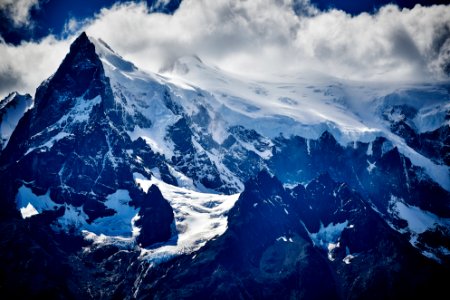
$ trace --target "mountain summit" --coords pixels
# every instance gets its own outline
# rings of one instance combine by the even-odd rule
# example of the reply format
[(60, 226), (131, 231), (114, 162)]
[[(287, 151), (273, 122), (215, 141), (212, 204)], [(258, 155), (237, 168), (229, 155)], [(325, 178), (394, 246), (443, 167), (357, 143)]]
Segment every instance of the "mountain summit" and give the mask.
[(0, 288), (4, 293), (20, 297), (99, 298), (271, 298), (275, 297), (312, 299), (329, 298), (377, 299), (428, 296), (429, 291), (444, 292), (449, 274), (450, 252), (450, 179), (447, 159), (449, 120), (448, 85), (389, 86), (362, 86), (329, 78), (310, 79), (299, 76), (263, 82), (235, 76), (197, 59), (180, 58), (161, 74), (146, 73), (113, 51), (105, 42), (82, 33), (73, 43), (58, 70), (38, 87), (34, 99), (14, 93), (0, 102), (2, 149), (0, 153), (0, 240), (3, 245), (0, 249)]

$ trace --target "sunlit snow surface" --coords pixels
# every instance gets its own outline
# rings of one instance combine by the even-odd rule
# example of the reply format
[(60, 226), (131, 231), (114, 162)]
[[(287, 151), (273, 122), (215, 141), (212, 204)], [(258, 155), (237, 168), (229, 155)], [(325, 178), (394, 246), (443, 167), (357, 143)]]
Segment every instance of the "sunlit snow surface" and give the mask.
[(272, 75), (265, 80), (252, 80), (208, 66), (196, 58), (184, 57), (175, 62), (173, 66), (164, 73), (170, 82), (178, 83), (182, 82), (190, 86), (196, 86), (212, 93), (214, 100), (210, 104), (230, 124), (240, 124), (247, 128), (253, 129), (270, 138), (276, 137), (281, 133), (287, 136), (296, 135), (309, 139), (316, 139), (327, 129), (343, 147), (355, 141), (371, 142), (378, 136), (384, 136), (417, 166), (424, 168), (430, 177), (444, 188), (450, 191), (450, 172), (448, 166), (438, 165), (409, 147), (403, 140), (391, 132), (387, 123), (381, 118), (380, 113), (386, 107), (397, 105), (407, 105), (419, 110), (413, 121), (418, 133), (433, 130), (450, 123), (444, 118), (449, 106), (449, 95), (445, 85), (439, 86), (402, 83), (379, 83), (347, 81), (320, 74), (280, 76)]
[(230, 195), (221, 195), (196, 192), (185, 188), (176, 187), (165, 183), (154, 177), (150, 181), (140, 174), (134, 173), (135, 181), (142, 187), (145, 192), (154, 184), (160, 189), (163, 196), (168, 200), (174, 211), (177, 234), (168, 242), (160, 245), (153, 249), (142, 249), (142, 256), (150, 260), (155, 262), (168, 259), (175, 255), (194, 252), (200, 248), (208, 241), (223, 234), (227, 227), (227, 217), (226, 213), (233, 207), (240, 194)]
[(24, 185), (22, 185), (19, 189), (16, 197), (16, 201), (17, 209), (22, 212), (22, 217), (24, 218), (32, 216), (31, 212), (41, 213), (46, 210), (53, 210), (59, 206), (51, 200), (49, 191), (43, 195), (39, 196), (35, 195), (32, 190)]
[(87, 229), (95, 233), (101, 233), (110, 236), (132, 237), (133, 233), (133, 224), (132, 220), (136, 217), (139, 210), (129, 205), (131, 199), (127, 190), (117, 190), (116, 192), (108, 196), (104, 204), (108, 207), (116, 211), (116, 215), (104, 217), (95, 220)]
[(322, 248), (328, 251), (328, 259), (332, 261), (334, 260), (332, 251), (336, 248), (340, 248), (340, 242), (339, 242), (341, 235), (342, 231), (347, 227), (349, 221), (346, 221), (342, 223), (331, 223), (325, 226), (321, 223), (319, 231), (316, 233), (308, 233), (315, 246)]
[(403, 220), (407, 221), (408, 225), (408, 230), (415, 234), (420, 234), (435, 227), (439, 225), (446, 227), (450, 226), (450, 219), (441, 218), (430, 212), (423, 210), (418, 207), (405, 204), (402, 199), (391, 195), (389, 208), (390, 213), (394, 215)]
[[(180, 116), (172, 112), (165, 104), (162, 96), (166, 88), (186, 113), (191, 115), (197, 113), (199, 105), (206, 107), (213, 121), (207, 130), (214, 140), (220, 144), (228, 136), (227, 129), (233, 126), (241, 125), (248, 129), (253, 129), (267, 138), (272, 139), (282, 134), (287, 137), (296, 135), (309, 139), (317, 139), (326, 130), (332, 133), (339, 143), (345, 146), (356, 141), (371, 142), (378, 136), (384, 136), (417, 166), (423, 167), (429, 176), (444, 188), (450, 191), (449, 167), (443, 165), (439, 165), (410, 148), (402, 139), (390, 132), (389, 125), (381, 118), (380, 113), (386, 107), (406, 104), (417, 109), (419, 113), (413, 121), (419, 132), (435, 129), (448, 123), (445, 119), (445, 111), (448, 107), (448, 91), (445, 85), (431, 85), (423, 84), (358, 82), (340, 79), (317, 73), (280, 75), (270, 74), (257, 80), (230, 73), (204, 63), (197, 57), (181, 57), (158, 74), (143, 72), (114, 52), (100, 40), (91, 37), (105, 69), (105, 73), (109, 77), (117, 101), (124, 97), (127, 103), (124, 108), (131, 116), (141, 113), (153, 123), (148, 128), (136, 127), (128, 133), (133, 140), (142, 137), (155, 151), (170, 159), (173, 154), (173, 145), (166, 137), (167, 129), (178, 121)], [(264, 153), (254, 152), (264, 159), (270, 158), (270, 152)], [(227, 171), (220, 161), (215, 161), (218, 168)]]
[(102, 234), (107, 236), (125, 238), (133, 236), (133, 220), (138, 213), (137, 209), (129, 205), (131, 199), (127, 190), (118, 190), (114, 193), (107, 196), (105, 206), (116, 211), (114, 215), (96, 219), (93, 223), (87, 223), (88, 216), (84, 212), (82, 207), (77, 207), (67, 204), (57, 204), (51, 200), (49, 191), (43, 195), (38, 196), (34, 194), (32, 190), (24, 185), (19, 188), (16, 198), (17, 209), (21, 212), (23, 218), (28, 218), (45, 211), (55, 210), (64, 206), (64, 214), (57, 219), (57, 225), (61, 228), (66, 230), (74, 227), (100, 235)]
[(277, 136), (281, 133), (286, 136), (296, 135), (309, 139), (316, 139), (327, 129), (343, 147), (355, 141), (371, 142), (378, 136), (384, 136), (417, 166), (423, 167), (430, 177), (444, 188), (450, 190), (449, 168), (444, 165), (438, 165), (409, 147), (404, 140), (391, 132), (387, 123), (381, 118), (380, 113), (386, 107), (397, 105), (407, 105), (419, 110), (413, 122), (418, 132), (433, 130), (450, 123), (445, 118), (445, 113), (449, 106), (449, 96), (446, 86), (417, 85), (405, 83), (362, 83), (333, 78), (322, 74), (313, 75), (270, 76), (265, 80), (254, 80), (226, 72), (206, 65), (196, 58), (185, 57), (177, 61), (165, 74), (169, 81), (176, 83), (182, 82), (190, 86), (195, 86), (208, 91), (212, 94), (211, 106), (230, 124), (238, 124), (257, 131), (267, 137), (272, 138)]
[(31, 203), (27, 203), (29, 204), (25, 207), (20, 208), (20, 210), (21, 214), (24, 219), (27, 218), (31, 217), (31, 216), (39, 214), (39, 213), (34, 207)]
[[(419, 243), (418, 239), (419, 235), (429, 230), (432, 230), (438, 226), (441, 226), (445, 228), (450, 228), (450, 218), (441, 218), (430, 212), (423, 210), (418, 207), (405, 204), (402, 199), (391, 195), (388, 212), (395, 217), (406, 221), (408, 226), (402, 230), (397, 228), (392, 224), (388, 224), (393, 228), (402, 233), (408, 232), (410, 235), (410, 242), (414, 247), (418, 247)], [(448, 255), (449, 250), (444, 247), (434, 249), (430, 248), (426, 251), (422, 251), (422, 254), (428, 257), (439, 261), (434, 252), (446, 255)]]

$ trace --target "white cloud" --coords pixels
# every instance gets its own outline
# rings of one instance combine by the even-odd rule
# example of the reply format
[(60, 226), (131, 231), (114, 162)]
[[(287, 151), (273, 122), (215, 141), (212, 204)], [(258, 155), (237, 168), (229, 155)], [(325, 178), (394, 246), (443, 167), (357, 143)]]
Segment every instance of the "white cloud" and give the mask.
[(69, 41), (60, 41), (51, 36), (49, 36), (39, 42), (24, 42), (18, 46), (2, 43), (0, 43), (0, 99), (3, 99), (9, 92), (16, 91), (23, 93), (29, 93), (33, 95), (35, 90), (40, 84), (44, 80), (53, 74), (56, 70), (69, 49)]
[(38, 6), (40, 0), (0, 0), (0, 10), (5, 11), (7, 15), (12, 19), (14, 26), (24, 26), (30, 24), (30, 10), (34, 7)]
[[(294, 72), (317, 71), (338, 77), (359, 80), (419, 81), (447, 78), (450, 71), (450, 6), (415, 7), (401, 10), (394, 5), (385, 6), (373, 15), (364, 13), (355, 17), (338, 10), (320, 12), (310, 5), (308, 0), (254, 0), (250, 1), (230, 0), (184, 0), (173, 15), (150, 13), (144, 2), (119, 4), (103, 10), (91, 20), (73, 20), (67, 23), (66, 33), (84, 30), (90, 35), (105, 40), (116, 51), (140, 67), (152, 71), (158, 71), (180, 56), (197, 55), (204, 61), (233, 72), (259, 74)], [(39, 44), (25, 44), (15, 47), (0, 44), (0, 77), (9, 71), (23, 82), (19, 85), (25, 89), (36, 88), (39, 82), (55, 71), (68, 47), (66, 41), (59, 42), (47, 37)], [(303, 12), (300, 16), (294, 12)]]
[(64, 33), (68, 34), (72, 34), (78, 31), (80, 27), (80, 25), (78, 21), (74, 18), (70, 18), (64, 25), (64, 30), (63, 28)]
[(327, 69), (339, 76), (356, 79), (419, 80), (427, 78), (431, 76), (442, 77), (441, 70), (431, 67), (439, 58), (441, 52), (445, 51), (446, 45), (436, 45), (437, 40), (449, 40), (450, 34), (441, 29), (450, 27), (450, 12), (449, 7), (440, 6), (426, 7), (417, 6), (410, 10), (406, 9), (400, 10), (394, 5), (384, 6), (376, 15), (363, 14), (353, 17), (340, 11), (334, 10), (319, 15), (315, 17), (302, 20), (302, 26), (295, 41), (298, 48), (304, 50), (307, 56), (319, 61), (318, 66), (323, 69)]
[[(392, 5), (385, 6), (374, 15), (364, 13), (355, 17), (338, 10), (319, 12), (309, 5), (307, 0), (296, 1), (284, 0), (273, 1), (265, 0), (244, 1), (232, 0), (228, 1), (184, 0), (175, 15), (149, 14), (145, 5), (132, 3), (114, 6), (110, 9), (104, 9), (86, 28), (89, 34), (106, 40), (113, 48), (140, 66), (155, 71), (179, 56), (196, 54), (204, 60), (231, 71), (261, 73), (305, 70), (312, 69), (339, 77), (362, 80), (421, 80), (445, 77), (443, 71), (449, 65), (450, 11), (449, 6), (416, 7), (402, 10)], [(307, 15), (299, 16), (294, 13), (293, 7)]]
[(146, 7), (141, 4), (131, 4), (116, 6), (108, 10), (103, 10), (98, 17), (87, 28), (88, 34), (101, 38), (106, 41), (121, 54), (134, 61), (139, 65), (155, 71), (179, 56), (196, 54), (205, 60), (222, 66), (229, 65), (228, 69), (235, 65), (249, 61), (252, 66), (257, 67), (253, 58), (260, 58), (264, 57), (266, 62), (272, 62), (276, 65), (285, 63), (284, 58), (286, 51), (294, 50), (290, 46), (298, 25), (298, 19), (290, 7), (289, 1), (276, 3), (272, 1), (183, 1), (179, 9), (173, 16), (158, 14), (148, 14)]

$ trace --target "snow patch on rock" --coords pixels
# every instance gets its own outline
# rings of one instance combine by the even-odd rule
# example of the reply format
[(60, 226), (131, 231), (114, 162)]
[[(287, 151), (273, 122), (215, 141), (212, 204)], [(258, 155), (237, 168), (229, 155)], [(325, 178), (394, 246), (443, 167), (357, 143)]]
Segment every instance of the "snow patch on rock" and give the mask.
[(331, 260), (335, 260), (332, 253), (333, 249), (334, 249), (340, 246), (339, 240), (342, 232), (348, 225), (348, 220), (342, 223), (331, 223), (325, 226), (321, 223), (320, 230), (316, 233), (308, 233), (314, 245), (327, 251), (328, 253), (328, 258)]
[(171, 240), (153, 249), (141, 249), (141, 256), (155, 263), (167, 260), (174, 256), (182, 254), (191, 253), (199, 249), (205, 245), (207, 241), (223, 234), (227, 228), (227, 218), (226, 213), (232, 208), (239, 197), (239, 194), (229, 195), (221, 195), (197, 192), (181, 187), (176, 187), (165, 183), (157, 178), (153, 177), (149, 180), (139, 173), (134, 173), (134, 177), (136, 182), (146, 193), (151, 185), (156, 185), (160, 190), (164, 198), (168, 200), (174, 211), (176, 228), (178, 235)]

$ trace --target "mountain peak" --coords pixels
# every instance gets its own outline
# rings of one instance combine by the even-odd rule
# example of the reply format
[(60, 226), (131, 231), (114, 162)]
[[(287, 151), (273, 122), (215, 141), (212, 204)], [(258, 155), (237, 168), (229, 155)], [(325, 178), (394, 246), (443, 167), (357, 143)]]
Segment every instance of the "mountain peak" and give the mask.
[(82, 32), (72, 43), (70, 47), (70, 50), (63, 62), (66, 61), (67, 58), (75, 56), (80, 53), (88, 54), (92, 54), (95, 53), (95, 46), (85, 32)]
[(95, 50), (95, 46), (84, 32), (71, 44), (69, 53), (66, 56), (58, 69), (48, 84), (53, 86), (53, 90), (59, 90), (64, 93), (64, 91), (69, 91), (76, 97), (78, 97), (85, 93), (89, 86), (93, 81), (101, 73), (103, 68), (100, 60)]
[(98, 55), (97, 55), (95, 46), (84, 32), (71, 44), (69, 53), (68, 53), (55, 73), (37, 89), (35, 99), (35, 116), (46, 116), (46, 118), (40, 118), (39, 126), (35, 127), (36, 133), (53, 124), (64, 116), (69, 109), (73, 108), (77, 99), (81, 97), (87, 100), (92, 99), (100, 95), (104, 98), (107, 79), (104, 73), (103, 65)]
[(85, 32), (82, 32), (72, 43), (70, 47), (70, 51), (66, 57), (66, 58), (70, 56), (71, 54), (74, 55), (81, 53), (85, 54), (86, 56), (89, 54), (95, 54), (95, 45), (87, 35)]
[(83, 45), (87, 45), (92, 44), (89, 38), (85, 32), (83, 31), (74, 41), (71, 45), (71, 51), (72, 49), (72, 48), (79, 47)]

